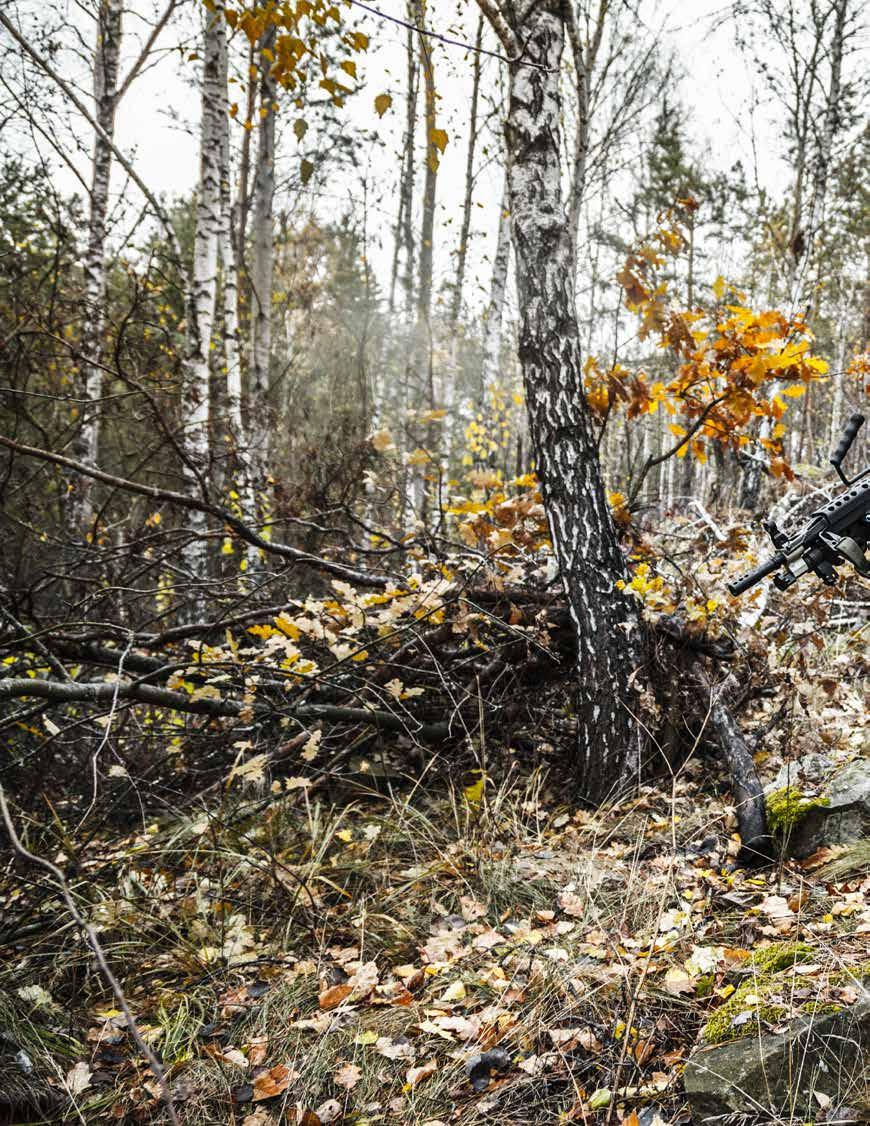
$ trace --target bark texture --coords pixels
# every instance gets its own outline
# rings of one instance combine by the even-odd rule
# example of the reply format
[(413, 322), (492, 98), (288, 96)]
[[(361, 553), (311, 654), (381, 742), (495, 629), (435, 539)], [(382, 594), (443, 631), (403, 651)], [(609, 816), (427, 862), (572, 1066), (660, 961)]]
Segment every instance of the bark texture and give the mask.
[[(219, 117), (220, 143), (220, 205), (221, 225), (218, 248), (222, 274), (224, 353), (226, 382), (225, 391), (226, 420), (224, 428), (231, 468), (229, 480), (237, 496), (236, 504), (242, 519), (253, 525), (256, 519), (248, 434), (243, 411), (243, 387), (239, 339), (237, 245), (233, 229), (234, 210), (231, 194), (231, 161), (228, 116), (225, 105)], [(219, 35), (219, 82), (226, 102), (228, 67), (226, 35)], [(256, 549), (248, 545), (249, 564), (257, 559)]]
[(270, 62), (262, 53), (273, 49), (276, 29), (272, 26), (264, 34), (261, 46), (260, 122), (253, 195), (253, 261), (250, 276), (252, 296), (249, 378), (250, 406), (249, 419), (255, 483), (259, 484), (265, 474), (269, 450), (268, 406), (272, 328), (272, 297), (274, 266), (275, 124), (276, 83), (270, 72)]
[[(389, 301), (390, 312), (394, 312), (399, 271), (400, 257), (404, 251), (404, 269), (403, 284), (405, 292), (405, 311), (408, 315), (413, 307), (414, 269), (414, 244), (412, 219), (414, 174), (414, 144), (419, 73), (414, 30), (409, 26), (406, 39), (406, 115), (399, 189), (399, 205), (396, 224)], [(414, 18), (413, 3), (408, 3), (409, 24)]]
[[(204, 485), (210, 462), (209, 422), (210, 418), (210, 359), (216, 299), (218, 247), (221, 234), (221, 133), (226, 100), (226, 87), (221, 86), (221, 60), (226, 48), (222, 4), (216, 3), (211, 12), (205, 11), (200, 137), (200, 163), (197, 196), (193, 265), (188, 303), (184, 395), (184, 429), (185, 475), (188, 489), (194, 494), (206, 492)], [(185, 566), (199, 579), (207, 578), (207, 518), (203, 512), (191, 512), (189, 527), (194, 536), (185, 553)]]
[(562, 197), (560, 167), (560, 68), (566, 33), (566, 16), (562, 0), (546, 0), (531, 6), (512, 32), (524, 46), (522, 60), (510, 65), (509, 107), (506, 128), (512, 229), (520, 311), (519, 349), (533, 448), (563, 582), (578, 640), (579, 672), (577, 691), (578, 742), (576, 767), (583, 795), (596, 802), (637, 777), (641, 764), (642, 738), (637, 719), (639, 678), (643, 677), (641, 629), (634, 602), (615, 585), (625, 574), (625, 565), (603, 487), (597, 442), (583, 395), (580, 340), (574, 293), (575, 260), (573, 240)]
[(478, 132), (478, 109), (481, 73), (481, 56), (479, 51), (482, 39), (483, 17), (481, 13), (476, 36), (476, 50), (473, 61), (472, 92), (469, 115), (469, 134), (466, 158), (465, 185), (462, 220), (457, 258), (456, 273), (450, 311), (450, 326), (455, 329), (461, 312), (468, 245), (470, 234), (475, 155)]
[[(106, 288), (105, 244), (122, 29), (123, 0), (100, 0), (97, 22), (97, 37), (93, 74), (95, 118), (100, 130), (95, 132), (91, 182), (87, 248), (83, 265), (85, 288), (85, 306), (82, 328), (81, 397), (81, 425), (72, 448), (73, 457), (96, 465), (99, 439), (99, 405), (102, 394), (102, 371), (100, 367)], [(91, 518), (91, 487), (87, 479), (79, 478), (71, 495), (68, 510), (68, 530), (72, 538), (78, 538)]]

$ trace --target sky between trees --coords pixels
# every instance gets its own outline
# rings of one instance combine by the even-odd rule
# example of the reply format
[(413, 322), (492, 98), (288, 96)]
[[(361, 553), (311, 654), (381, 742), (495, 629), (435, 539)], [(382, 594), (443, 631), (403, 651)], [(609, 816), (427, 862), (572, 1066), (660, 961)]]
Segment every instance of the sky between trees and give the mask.
[[(673, 59), (674, 92), (685, 112), (688, 147), (709, 173), (725, 172), (740, 155), (749, 180), (774, 193), (785, 189), (789, 178), (781, 127), (781, 114), (760, 81), (757, 70), (736, 43), (730, 5), (711, 0), (643, 1), (639, 6), (638, 39), (658, 42), (662, 59)], [(356, 8), (344, 17), (370, 38), (370, 48), (359, 60), (360, 93), (349, 100), (345, 111), (347, 126), (366, 135), (357, 150), (357, 169), (330, 170), (327, 184), (315, 177), (307, 187), (279, 202), (326, 218), (364, 200), (368, 210), (369, 256), (381, 286), (388, 283), (403, 126), (405, 29)], [(126, 93), (117, 115), (116, 140), (152, 191), (169, 199), (190, 196), (197, 177), (199, 100), (196, 65), (181, 61), (180, 45), (186, 56), (197, 51), (201, 34), (200, 9), (188, 2), (162, 35), (150, 65)], [(450, 138), (439, 173), (435, 252), (435, 292), (452, 274), (451, 252), (457, 239), (463, 193), (467, 123), (472, 79), (471, 52), (436, 42), (433, 46), (440, 115)], [(499, 62), (488, 58), (482, 68), (483, 116), (491, 116), (481, 144), (490, 148), (491, 158), (481, 160), (475, 191), (466, 300), (472, 308), (486, 302), (502, 172), (493, 104), (498, 101)], [(57, 25), (63, 25), (58, 70), (88, 96), (93, 17), (73, 1), (58, 5)], [(41, 137), (13, 122), (5, 130), (4, 145), (50, 163), (62, 194), (81, 192), (80, 184)], [(477, 7), (461, 2), (431, 6), (432, 29), (473, 44), (478, 20)], [(112, 237), (120, 242), (138, 218), (142, 199), (115, 164), (111, 173), (114, 199), (123, 188), (124, 196)], [(135, 4), (125, 17), (123, 59), (129, 62), (139, 51), (152, 6)], [(91, 142), (72, 111), (64, 107), (70, 137), (85, 136), (77, 159), (86, 176)], [(630, 168), (609, 178), (607, 191), (616, 196), (630, 189), (636, 177)], [(25, 23), (49, 23), (44, 6), (29, 2), (18, 7)], [(379, 121), (371, 106), (377, 92), (391, 93), (394, 105)], [(717, 271), (726, 275), (741, 257), (723, 244)], [(403, 0), (380, 0), (380, 9), (387, 15), (405, 16)], [(642, 114), (647, 129), (658, 108), (655, 100)], [(493, 50), (498, 46), (489, 28), (484, 30), (484, 44)], [(587, 202), (591, 207), (600, 191), (591, 190)]]

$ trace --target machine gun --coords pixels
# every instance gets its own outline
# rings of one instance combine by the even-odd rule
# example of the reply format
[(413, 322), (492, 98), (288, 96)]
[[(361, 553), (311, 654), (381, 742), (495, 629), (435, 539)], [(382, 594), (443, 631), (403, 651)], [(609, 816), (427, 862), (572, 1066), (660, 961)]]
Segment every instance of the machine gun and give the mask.
[(845, 487), (837, 496), (811, 514), (802, 528), (790, 536), (780, 529), (773, 520), (763, 523), (776, 551), (752, 570), (726, 586), (734, 597), (741, 594), (775, 571), (773, 582), (781, 590), (786, 590), (803, 574), (811, 571), (829, 586), (837, 582), (836, 565), (850, 563), (861, 576), (870, 577), (870, 562), (864, 554), (870, 541), (870, 465), (850, 481), (840, 468), (866, 417), (853, 413), (830, 460)]

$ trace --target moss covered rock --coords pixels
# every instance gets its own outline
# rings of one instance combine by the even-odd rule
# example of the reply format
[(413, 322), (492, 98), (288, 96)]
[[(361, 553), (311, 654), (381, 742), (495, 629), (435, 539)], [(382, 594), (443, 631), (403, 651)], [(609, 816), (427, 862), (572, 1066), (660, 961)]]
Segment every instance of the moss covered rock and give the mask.
[(783, 843), (791, 855), (798, 857), (807, 856), (821, 847), (855, 842), (870, 833), (870, 759), (860, 758), (844, 765), (834, 763), (824, 755), (810, 754), (784, 766), (775, 779), (764, 791), (769, 828)]
[(812, 946), (799, 942), (776, 942), (754, 951), (747, 964), (748, 976), (712, 1015), (702, 1031), (703, 1040), (709, 1044), (718, 1044), (743, 1037), (751, 1033), (756, 1035), (765, 1025), (776, 1023), (787, 1014), (787, 1006), (779, 996), (781, 991), (789, 986), (777, 976), (799, 963), (812, 960), (818, 953)]
[(867, 1054), (870, 1049), (870, 993), (855, 1004), (836, 1012), (811, 1014), (794, 1019), (785, 1032), (747, 1037), (697, 1051), (686, 1065), (684, 1080), (695, 1123), (734, 1114), (748, 1115), (754, 1121), (780, 1116), (785, 1120), (814, 1116), (820, 1104), (816, 1094), (826, 1095), (838, 1105), (856, 1097), (866, 1085)]

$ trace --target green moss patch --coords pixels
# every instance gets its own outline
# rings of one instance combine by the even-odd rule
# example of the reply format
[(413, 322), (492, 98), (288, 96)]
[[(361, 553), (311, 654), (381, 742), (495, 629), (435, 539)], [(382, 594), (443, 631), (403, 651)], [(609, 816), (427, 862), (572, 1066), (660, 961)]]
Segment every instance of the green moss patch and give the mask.
[(794, 787), (788, 786), (766, 795), (765, 803), (769, 830), (782, 835), (786, 834), (813, 809), (828, 807), (829, 799), (822, 797), (809, 797)]
[(740, 985), (713, 1014), (701, 1032), (708, 1044), (717, 1044), (756, 1033), (763, 1024), (777, 1022), (787, 1015), (789, 1009), (775, 998), (784, 989), (788, 985), (775, 976), (799, 963), (812, 959), (818, 953), (808, 944), (797, 942), (781, 942), (760, 948), (753, 953), (748, 964), (752, 972), (751, 977)]
[(818, 951), (808, 944), (799, 942), (779, 942), (762, 947), (754, 951), (750, 959), (749, 964), (757, 976), (770, 976), (799, 963), (810, 961), (818, 955)]

